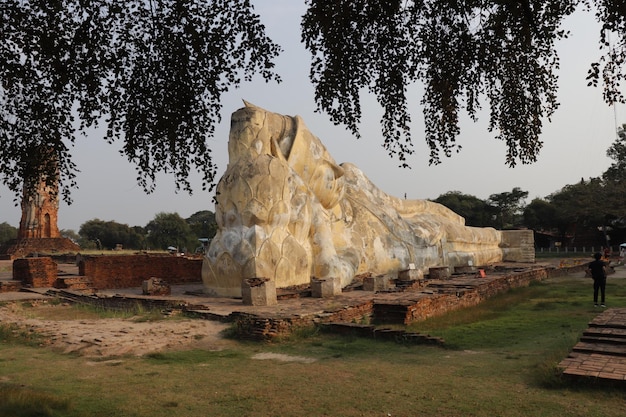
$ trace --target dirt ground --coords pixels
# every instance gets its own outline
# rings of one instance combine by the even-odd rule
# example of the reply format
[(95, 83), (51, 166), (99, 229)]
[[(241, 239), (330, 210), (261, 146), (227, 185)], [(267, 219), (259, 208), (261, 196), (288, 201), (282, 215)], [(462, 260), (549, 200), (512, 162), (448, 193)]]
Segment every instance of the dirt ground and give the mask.
[[(67, 304), (54, 303), (48, 298), (20, 299), (19, 296), (29, 297), (33, 294), (21, 293), (12, 293), (10, 301), (0, 296), (0, 324), (15, 324), (21, 329), (43, 335), (43, 344), (66, 353), (73, 353), (88, 357), (113, 357), (125, 355), (141, 356), (153, 352), (200, 348), (210, 350), (220, 350), (234, 344), (220, 334), (230, 325), (220, 322), (200, 319), (172, 318), (166, 320), (148, 321), (138, 318), (95, 318), (94, 314), (85, 316), (85, 312), (78, 312)], [(0, 261), (0, 278), (10, 279), (10, 266), (3, 266)]]
[(66, 304), (52, 304), (45, 300), (8, 301), (0, 305), (0, 323), (5, 324), (15, 324), (21, 329), (43, 335), (43, 344), (65, 353), (73, 353), (88, 357), (112, 357), (126, 355), (140, 356), (153, 352), (201, 348), (209, 350), (220, 350), (233, 343), (222, 337), (221, 332), (227, 328), (229, 324), (199, 319), (171, 318), (166, 320), (144, 321), (138, 317), (125, 319), (117, 318), (81, 318), (82, 313), (78, 313)]

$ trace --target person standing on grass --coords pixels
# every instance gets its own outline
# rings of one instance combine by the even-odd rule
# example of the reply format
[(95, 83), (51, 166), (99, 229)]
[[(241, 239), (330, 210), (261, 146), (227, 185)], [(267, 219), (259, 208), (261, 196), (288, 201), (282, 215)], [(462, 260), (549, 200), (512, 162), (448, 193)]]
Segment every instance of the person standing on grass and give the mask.
[(605, 297), (606, 281), (607, 273), (606, 269), (607, 265), (604, 261), (601, 260), (602, 254), (598, 252), (594, 254), (595, 260), (588, 264), (588, 270), (594, 282), (594, 306), (598, 308), (598, 293), (600, 290), (601, 298), (601, 307), (606, 307), (605, 302)]

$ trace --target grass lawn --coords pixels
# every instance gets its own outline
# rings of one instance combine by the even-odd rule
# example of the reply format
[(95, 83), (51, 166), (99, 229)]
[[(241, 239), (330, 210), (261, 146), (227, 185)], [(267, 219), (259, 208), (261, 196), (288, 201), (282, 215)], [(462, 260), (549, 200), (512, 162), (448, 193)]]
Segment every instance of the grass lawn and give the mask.
[[(238, 342), (231, 349), (214, 352), (200, 350), (154, 354), (141, 358), (131, 357), (92, 359), (62, 354), (36, 346), (36, 338), (26, 335), (15, 337), (13, 331), (0, 332), (0, 416), (285, 416), (563, 416), (600, 417), (623, 416), (626, 405), (626, 387), (612, 388), (591, 382), (573, 383), (561, 378), (556, 366), (569, 352), (588, 323), (599, 311), (591, 307), (591, 281), (583, 278), (561, 277), (503, 294), (478, 306), (412, 325), (408, 329), (442, 337), (446, 340), (446, 348), (397, 344), (353, 337), (340, 337), (311, 331), (274, 344)], [(610, 276), (607, 291), (608, 306), (626, 306), (626, 279)]]

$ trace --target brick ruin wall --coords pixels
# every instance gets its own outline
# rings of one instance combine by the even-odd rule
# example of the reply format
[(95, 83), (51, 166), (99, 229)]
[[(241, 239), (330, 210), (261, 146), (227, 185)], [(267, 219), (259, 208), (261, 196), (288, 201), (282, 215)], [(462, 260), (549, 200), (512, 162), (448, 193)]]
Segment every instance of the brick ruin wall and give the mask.
[(16, 259), (13, 263), (13, 279), (17, 281), (21, 281), (23, 285), (35, 288), (41, 288), (52, 287), (57, 278), (58, 268), (57, 263), (48, 257), (41, 257), (39, 258), (24, 258)]
[(235, 313), (228, 320), (234, 322), (236, 328), (235, 330), (238, 336), (245, 339), (258, 340), (270, 340), (290, 335), (299, 329), (311, 328), (315, 323), (324, 324), (322, 323), (341, 322), (345, 323), (356, 322), (361, 320), (372, 313), (373, 303), (374, 302), (370, 301), (360, 305), (348, 307), (335, 312), (326, 314), (323, 319), (314, 320), (309, 316), (300, 316), (276, 318), (272, 317), (261, 317), (253, 314)]
[(544, 280), (549, 277), (549, 272), (545, 269), (535, 269), (528, 271), (514, 274), (497, 279), (479, 286), (475, 289), (465, 291), (461, 290), (454, 293), (441, 294), (435, 297), (430, 297), (422, 300), (418, 303), (411, 305), (407, 310), (406, 316), (404, 320), (404, 324), (409, 324), (413, 322), (424, 320), (428, 318), (438, 316), (450, 311), (477, 305), (483, 301), (496, 295), (507, 291), (514, 288), (524, 287), (528, 286), (532, 282), (536, 282)]
[[(141, 287), (143, 281), (152, 277), (162, 278), (170, 284), (201, 283), (202, 258), (192, 258), (169, 256), (139, 255), (120, 255), (118, 256), (84, 256), (79, 264), (79, 274), (90, 278), (94, 287), (100, 289)], [(53, 287), (58, 275), (58, 264), (50, 257), (17, 258), (13, 263), (13, 280), (20, 281), (22, 285), (34, 288), (42, 288)]]
[(160, 278), (172, 285), (176, 284), (195, 283), (201, 282), (202, 258), (191, 258), (180, 256), (145, 255), (89, 256), (83, 256), (79, 264), (79, 275), (85, 276), (91, 279), (93, 286), (98, 289), (105, 289), (141, 287), (143, 281), (153, 277)]

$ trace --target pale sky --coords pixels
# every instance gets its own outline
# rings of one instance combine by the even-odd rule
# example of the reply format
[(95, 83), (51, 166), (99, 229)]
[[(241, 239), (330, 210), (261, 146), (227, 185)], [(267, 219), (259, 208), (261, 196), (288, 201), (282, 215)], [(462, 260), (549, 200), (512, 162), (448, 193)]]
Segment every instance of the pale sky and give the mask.
[[(343, 126), (334, 126), (324, 114), (315, 113), (314, 92), (308, 78), (310, 56), (300, 41), (300, 21), (305, 9), (304, 3), (291, 0), (275, 0), (269, 2), (253, 1), (269, 36), (285, 49), (277, 61), (276, 69), (283, 79), (282, 84), (266, 83), (259, 77), (224, 96), (222, 119), (213, 138), (209, 139), (220, 178), (228, 163), (227, 148), (230, 114), (242, 106), (242, 98), (276, 113), (302, 116), (309, 129), (322, 140), (336, 161), (354, 163), (381, 189), (391, 195), (413, 199), (433, 199), (449, 191), (459, 191), (485, 200), (492, 194), (511, 191), (515, 186), (529, 192), (528, 204), (535, 197), (543, 198), (569, 184), (600, 175), (612, 164), (605, 152), (616, 138), (616, 125), (626, 124), (626, 106), (609, 107), (603, 102), (601, 89), (588, 87), (585, 79), (590, 62), (598, 58), (598, 27), (591, 14), (578, 12), (565, 23), (572, 32), (571, 37), (558, 45), (561, 61), (559, 99), (561, 104), (550, 124), (545, 120), (542, 138), (544, 145), (536, 163), (509, 168), (505, 165), (505, 145), (487, 130), (487, 111), (476, 124), (464, 116), (458, 141), (464, 149), (436, 166), (428, 166), (429, 151), (423, 140), (423, 119), (420, 106), (421, 90), (417, 85), (408, 92), (412, 102), (412, 132), (416, 152), (407, 160), (413, 169), (398, 168), (398, 160), (390, 158), (382, 147), (383, 142), (379, 123), (381, 110), (373, 97), (362, 97), (363, 119), (360, 129), (362, 138), (357, 140)], [(134, 167), (118, 153), (119, 145), (109, 145), (102, 138), (102, 132), (95, 131), (86, 138), (78, 137), (73, 153), (79, 170), (77, 180), (79, 188), (72, 191), (73, 205), (60, 204), (58, 228), (78, 230), (81, 224), (91, 219), (110, 220), (133, 226), (145, 226), (159, 212), (175, 212), (185, 218), (200, 210), (213, 210), (213, 192), (202, 191), (199, 175), (191, 179), (195, 190), (192, 196), (184, 192), (175, 193), (173, 178), (164, 174), (158, 177), (156, 191), (148, 196), (136, 183)], [(20, 208), (14, 206), (13, 196), (4, 186), (0, 186), (0, 224), (5, 221), (17, 228), (20, 218)]]

